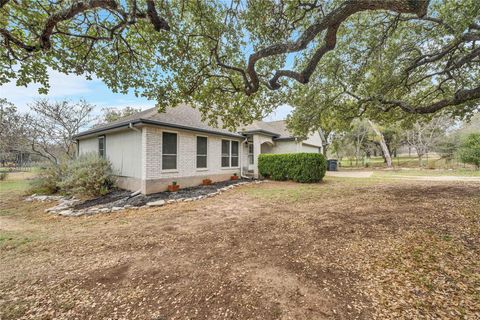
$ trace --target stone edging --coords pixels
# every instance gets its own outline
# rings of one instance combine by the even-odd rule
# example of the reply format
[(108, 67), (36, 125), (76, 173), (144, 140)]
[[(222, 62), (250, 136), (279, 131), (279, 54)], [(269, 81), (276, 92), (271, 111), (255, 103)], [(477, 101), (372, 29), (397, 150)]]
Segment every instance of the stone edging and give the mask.
[(116, 212), (128, 209), (133, 210), (155, 207), (160, 207), (169, 204), (180, 202), (189, 202), (196, 201), (207, 198), (213, 197), (236, 187), (248, 184), (257, 184), (265, 182), (267, 180), (256, 180), (251, 182), (241, 182), (224, 187), (205, 195), (195, 197), (164, 200), (160, 200), (149, 202), (145, 205), (137, 207), (131, 205), (127, 205), (120, 207), (105, 208), (97, 207), (93, 207), (84, 209), (76, 210), (73, 209), (74, 205), (81, 201), (74, 197), (51, 196), (43, 195), (37, 195), (35, 194), (26, 198), (25, 201), (39, 201), (43, 202), (56, 201), (60, 201), (56, 206), (46, 209), (45, 212), (48, 213), (57, 214), (61, 216), (68, 216), (73, 217), (103, 213), (107, 213)]

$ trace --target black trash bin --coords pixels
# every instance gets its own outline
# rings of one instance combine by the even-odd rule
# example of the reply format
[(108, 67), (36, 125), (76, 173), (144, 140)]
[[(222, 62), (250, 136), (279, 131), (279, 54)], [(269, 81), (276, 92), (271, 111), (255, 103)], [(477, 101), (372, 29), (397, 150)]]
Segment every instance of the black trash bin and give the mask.
[(337, 167), (338, 161), (337, 159), (331, 159), (327, 160), (327, 170), (330, 171), (337, 171)]

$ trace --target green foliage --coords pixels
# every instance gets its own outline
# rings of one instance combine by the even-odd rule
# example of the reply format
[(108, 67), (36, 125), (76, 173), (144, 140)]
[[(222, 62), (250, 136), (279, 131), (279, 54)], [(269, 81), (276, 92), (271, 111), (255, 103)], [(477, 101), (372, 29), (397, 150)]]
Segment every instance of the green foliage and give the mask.
[(67, 163), (63, 162), (57, 165), (52, 163), (40, 168), (39, 174), (37, 178), (31, 182), (31, 187), (30, 192), (40, 194), (54, 194), (60, 192), (60, 188), (59, 184), (65, 175), (66, 169), (66, 164)]
[(478, 168), (480, 168), (480, 133), (473, 133), (468, 135), (461, 145), (459, 155), (461, 160), (465, 163), (474, 164)]
[(94, 154), (87, 154), (69, 162), (66, 169), (65, 175), (59, 183), (59, 187), (65, 192), (69, 194), (95, 196), (107, 194), (115, 185), (115, 180), (113, 176), (113, 171), (109, 161)]
[(110, 123), (118, 120), (124, 117), (126, 117), (137, 113), (141, 111), (141, 109), (137, 108), (130, 107), (126, 107), (120, 110), (119, 110), (112, 108), (107, 108), (103, 109), (102, 123)]
[(435, 151), (443, 158), (447, 160), (451, 160), (454, 158), (457, 151), (460, 143), (458, 134), (452, 134), (448, 135), (441, 136), (436, 146), (435, 147)]
[(259, 155), (258, 164), (259, 171), (261, 175), (274, 180), (292, 180), (297, 182), (306, 183), (318, 182), (322, 180), (326, 171), (326, 159), (322, 154), (312, 153), (297, 153), (293, 154), (263, 154)]
[[(80, 75), (90, 79), (94, 77), (102, 81), (114, 92), (128, 93), (131, 89), (135, 94), (156, 101), (161, 108), (187, 102), (199, 108), (210, 122), (216, 122), (219, 116), (226, 127), (236, 126), (240, 122), (255, 120), (268, 113), (277, 105), (289, 102), (271, 81), (277, 70), (286, 69), (284, 74), (297, 73), (308, 66), (318, 72), (311, 77), (299, 76), (300, 88), (309, 80), (324, 95), (313, 102), (323, 105), (334, 102), (334, 112), (347, 118), (362, 113), (379, 123), (404, 116), (409, 109), (388, 101), (404, 101), (410, 106), (423, 106), (456, 95), (456, 91), (478, 87), (479, 72), (477, 55), (479, 0), (430, 1), (426, 19), (415, 15), (400, 15), (394, 10), (355, 10), (356, 1), (337, 0), (308, 1), (300, 6), (298, 1), (288, 0), (279, 3), (269, 0), (237, 2), (219, 1), (153, 1), (159, 16), (169, 24), (169, 29), (159, 30), (148, 19), (146, 1), (24, 1), (0, 1), (0, 26), (2, 30), (0, 52), (0, 85), (13, 81), (19, 86), (38, 83), (41, 93), (48, 93), (51, 70), (62, 73)], [(318, 57), (325, 40), (320, 34), (313, 36), (311, 31), (318, 29), (324, 35), (323, 26), (333, 22), (338, 28), (335, 49), (322, 56), (318, 65), (311, 58)], [(473, 99), (457, 106), (446, 106), (450, 113), (461, 116), (472, 113), (478, 106)], [(297, 82), (282, 75), (278, 82), (283, 88)], [(97, 5), (77, 13), (71, 8), (93, 3)], [(329, 15), (352, 5), (342, 18)], [(399, 7), (395, 1), (370, 1), (371, 4), (383, 2)], [(292, 43), (300, 37), (308, 42), (301, 45)], [(406, 5), (419, 1), (401, 1)], [(259, 57), (253, 66), (248, 62)], [(109, 7), (100, 3), (116, 3)], [(52, 29), (45, 33), (48, 24)]]
[(109, 192), (115, 185), (115, 179), (113, 175), (113, 171), (111, 165), (108, 160), (102, 158), (95, 154), (88, 154), (73, 160), (56, 165), (51, 165), (41, 169), (39, 178), (33, 182), (31, 192), (43, 194), (53, 194), (59, 192), (65, 194), (93, 196), (103, 195)]

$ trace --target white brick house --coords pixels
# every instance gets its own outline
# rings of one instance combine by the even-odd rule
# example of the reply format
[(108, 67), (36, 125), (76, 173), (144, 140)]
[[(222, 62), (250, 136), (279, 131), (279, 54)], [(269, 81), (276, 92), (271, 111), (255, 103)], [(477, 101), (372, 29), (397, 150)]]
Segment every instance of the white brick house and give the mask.
[(321, 152), (321, 140), (318, 134), (301, 141), (291, 135), (286, 128), (284, 121), (268, 122), (259, 121), (236, 132), (212, 127), (202, 122), (200, 112), (184, 104), (160, 113), (154, 108), (126, 117), (112, 123), (94, 128), (76, 135), (79, 155), (94, 152), (108, 158), (119, 176), (119, 186), (130, 191), (140, 191), (145, 194), (163, 191), (175, 180), (182, 188), (201, 184), (203, 179), (215, 181), (229, 180), (232, 175), (258, 177), (257, 161), (259, 153)]

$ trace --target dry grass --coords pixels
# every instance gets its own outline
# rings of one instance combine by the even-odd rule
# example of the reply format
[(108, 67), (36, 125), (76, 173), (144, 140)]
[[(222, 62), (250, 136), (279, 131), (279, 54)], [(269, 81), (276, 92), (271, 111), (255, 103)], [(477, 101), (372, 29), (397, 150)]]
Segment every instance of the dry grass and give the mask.
[(188, 319), (345, 319), (480, 318), (480, 183), (467, 183), (328, 178), (325, 183), (308, 185), (275, 182), (241, 187), (216, 197), (192, 203), (184, 203), (153, 209), (79, 218), (64, 218), (46, 215), (42, 212), (49, 204), (23, 203), (17, 193), (2, 193), (0, 206), (0, 319), (74, 319)]

